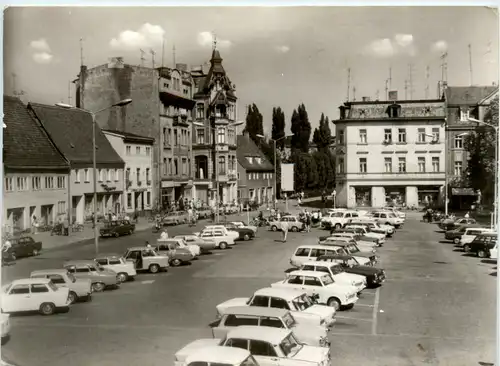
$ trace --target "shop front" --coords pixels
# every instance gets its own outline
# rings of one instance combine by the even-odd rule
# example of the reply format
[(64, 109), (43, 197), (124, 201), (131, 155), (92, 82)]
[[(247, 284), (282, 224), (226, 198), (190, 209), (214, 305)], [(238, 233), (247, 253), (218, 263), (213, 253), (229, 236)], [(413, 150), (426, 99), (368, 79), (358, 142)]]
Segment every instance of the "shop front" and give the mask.
[(372, 191), (371, 187), (360, 186), (356, 186), (355, 189), (355, 195), (356, 207), (367, 207), (371, 206), (371, 191)]
[(451, 188), (451, 197), (449, 205), (449, 209), (458, 210), (468, 210), (472, 209), (472, 207), (476, 205), (479, 200), (479, 196), (480, 192), (476, 191), (472, 188)]
[(406, 203), (406, 187), (404, 186), (386, 186), (385, 189), (385, 194), (386, 206), (391, 207), (400, 207), (405, 205)]
[(418, 207), (434, 207), (439, 204), (439, 200), (440, 188), (439, 186), (417, 186), (418, 194)]

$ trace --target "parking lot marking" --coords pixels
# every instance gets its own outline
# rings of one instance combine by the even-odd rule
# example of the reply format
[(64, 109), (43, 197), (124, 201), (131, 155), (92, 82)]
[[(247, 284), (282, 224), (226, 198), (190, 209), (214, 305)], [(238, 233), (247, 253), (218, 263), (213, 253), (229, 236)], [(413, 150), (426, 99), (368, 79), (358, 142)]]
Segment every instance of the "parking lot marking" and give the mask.
[(375, 297), (372, 315), (372, 335), (377, 335), (377, 326), (378, 314), (380, 297), (379, 292), (380, 294), (380, 288), (377, 288), (376, 292), (375, 293)]
[(155, 280), (148, 280), (144, 281), (141, 281), (141, 284), (151, 284), (155, 282)]
[(374, 320), (372, 319), (367, 319), (359, 318), (349, 317), (339, 316), (334, 317), (337, 319), (348, 320), (355, 320), (371, 322)]

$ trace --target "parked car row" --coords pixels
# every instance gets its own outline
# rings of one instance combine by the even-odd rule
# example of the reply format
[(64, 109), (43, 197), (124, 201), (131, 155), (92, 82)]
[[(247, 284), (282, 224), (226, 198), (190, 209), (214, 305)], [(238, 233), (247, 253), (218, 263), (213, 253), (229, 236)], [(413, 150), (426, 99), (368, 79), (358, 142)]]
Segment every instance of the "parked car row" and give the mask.
[(498, 254), (497, 239), (498, 234), (496, 230), (478, 225), (475, 221), (456, 226), (457, 222), (463, 222), (463, 219), (457, 219), (453, 222), (453, 226), (449, 225), (441, 225), (441, 228), (452, 227), (452, 229), (445, 231), (444, 235), (446, 240), (454, 241), (455, 247), (461, 249), (466, 253), (470, 253), (480, 258), (489, 258), (496, 259)]
[(388, 209), (373, 211), (338, 209), (329, 209), (322, 218), (321, 223), (321, 227), (328, 230), (335, 229), (340, 229), (351, 223), (355, 223), (359, 221), (369, 220), (369, 221), (385, 227), (399, 228), (404, 225), (406, 214), (394, 209)]

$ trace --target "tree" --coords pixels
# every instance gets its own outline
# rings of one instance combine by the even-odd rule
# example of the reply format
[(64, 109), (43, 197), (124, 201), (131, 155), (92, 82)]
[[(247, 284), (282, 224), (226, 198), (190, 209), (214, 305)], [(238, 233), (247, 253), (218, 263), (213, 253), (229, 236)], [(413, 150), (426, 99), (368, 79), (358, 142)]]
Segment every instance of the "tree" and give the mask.
[(307, 112), (304, 104), (300, 104), (298, 109), (293, 111), (291, 121), (291, 130), (293, 134), (292, 141), (292, 149), (297, 149), (305, 153), (307, 153), (309, 149), (309, 141), (311, 133), (311, 126), (309, 121)]
[[(273, 108), (272, 117), (272, 139), (277, 140), (285, 136), (285, 116), (283, 112), (280, 107), (277, 108)], [(279, 150), (283, 151), (285, 144), (285, 139), (281, 139), (281, 140), (276, 142), (276, 146)]]
[(247, 107), (248, 109), (246, 119), (246, 124), (245, 128), (243, 132), (247, 132), (252, 140), (257, 143), (259, 139), (256, 135), (264, 135), (263, 126), (263, 117), (255, 103)]

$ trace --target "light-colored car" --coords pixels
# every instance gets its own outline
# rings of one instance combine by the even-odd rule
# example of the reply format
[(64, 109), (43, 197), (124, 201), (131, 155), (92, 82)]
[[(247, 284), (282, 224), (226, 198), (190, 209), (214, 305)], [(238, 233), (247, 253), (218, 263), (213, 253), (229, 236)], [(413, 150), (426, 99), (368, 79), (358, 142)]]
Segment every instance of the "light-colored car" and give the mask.
[(243, 223), (245, 222), (239, 221), (235, 221), (230, 223), (234, 225), (237, 227), (242, 228), (246, 228), (250, 229), (254, 231), (254, 233), (257, 233), (258, 229), (258, 227), (253, 225), (247, 225)]
[(321, 227), (328, 229), (332, 228), (339, 229), (345, 226), (348, 222), (354, 218), (359, 218), (359, 213), (355, 211), (347, 210), (341, 211), (336, 211), (328, 213), (328, 215), (324, 216), (321, 221)]
[(471, 243), (478, 235), (486, 233), (493, 233), (496, 231), (495, 230), (487, 228), (479, 228), (475, 227), (477, 228), (466, 228), (459, 240), (458, 246), (463, 248), (466, 245)]
[(179, 355), (179, 360), (176, 354), (174, 366), (260, 366), (248, 350), (234, 347), (213, 346), (209, 346), (194, 350), (187, 355), (185, 354)]
[(200, 249), (201, 254), (205, 253), (209, 253), (214, 249), (216, 248), (216, 243), (214, 240), (207, 238), (202, 238), (196, 235), (192, 234), (187, 234), (189, 235), (178, 235), (174, 236), (175, 239), (179, 238), (184, 240), (184, 242), (188, 245), (197, 245)]
[(209, 225), (204, 227), (202, 231), (200, 233), (196, 233), (194, 234), (203, 237), (204, 232), (212, 230), (218, 230), (222, 231), (224, 237), (225, 236), (232, 237), (233, 241), (238, 240), (239, 236), (240, 236), (239, 232), (227, 229), (224, 225)]
[(404, 220), (406, 219), (406, 213), (403, 212), (398, 210), (393, 207), (389, 207), (391, 208), (385, 208), (384, 211), (386, 211), (390, 212), (400, 218)]
[(9, 313), (33, 311), (37, 311), (44, 315), (50, 315), (54, 314), (56, 310), (68, 310), (71, 303), (69, 296), (69, 289), (66, 287), (59, 288), (52, 283), (51, 280), (44, 278), (31, 278), (27, 279), (18, 279), (7, 285), (3, 286), (2, 291), (2, 312)]
[(33, 278), (43, 278), (51, 280), (54, 285), (59, 288), (65, 287), (69, 289), (69, 297), (72, 304), (80, 300), (91, 301), (92, 285), (90, 278), (77, 278), (66, 269), (48, 269), (46, 270), (39, 270), (31, 272), (30, 277)]
[(279, 328), (292, 330), (297, 338), (301, 343), (313, 346), (328, 347), (330, 344), (328, 340), (328, 329), (319, 325), (313, 325), (306, 323), (303, 324), (295, 319), (289, 310), (265, 307), (247, 306), (242, 307), (234, 307), (226, 309), (225, 314), (220, 318), (211, 323), (212, 333), (214, 338), (224, 338), (228, 332), (236, 327), (249, 325), (255, 326)]
[(391, 225), (387, 225), (378, 223), (373, 217), (365, 216), (367, 217), (361, 217), (357, 219), (352, 219), (349, 224), (363, 226), (367, 228), (370, 232), (381, 233), (388, 237), (392, 237), (395, 232), (395, 228)]
[(222, 230), (219, 226), (218, 228), (206, 228), (199, 234), (199, 238), (212, 240), (215, 242), (216, 248), (221, 249), (226, 249), (230, 246), (235, 245), (235, 241), (234, 234), (229, 235), (229, 233), (236, 233), (239, 238), (239, 233), (234, 232), (230, 232), (223, 227)]
[(299, 269), (306, 271), (313, 271), (330, 274), (336, 284), (343, 285), (352, 286), (356, 288), (358, 295), (366, 288), (367, 284), (366, 277), (360, 275), (347, 273), (344, 269), (339, 263), (335, 263), (323, 261), (311, 261), (306, 263)]
[(2, 345), (8, 340), (10, 336), (11, 326), (10, 319), (10, 315), (8, 314), (0, 314), (1, 318), (1, 339)]
[(353, 239), (337, 237), (335, 238), (328, 239), (321, 243), (324, 246), (332, 248), (332, 247), (339, 248), (343, 249), (343, 253), (339, 254), (348, 254), (353, 256), (360, 264), (365, 265), (373, 266), (377, 261), (376, 255), (372, 252), (362, 252)]
[(117, 278), (117, 273), (111, 270), (104, 268), (94, 261), (92, 260), (72, 260), (64, 263), (63, 267), (71, 273), (77, 278), (90, 279), (92, 286), (92, 292), (100, 292), (109, 287), (115, 287), (119, 286), (119, 282)]
[(303, 230), (305, 226), (304, 223), (299, 220), (296, 216), (287, 215), (282, 217), (281, 217), (279, 221), (275, 220), (271, 221), (269, 225), (271, 230), (273, 231), (277, 231), (281, 230), (282, 226), (285, 225), (288, 227), (288, 231), (297, 232)]
[(161, 255), (151, 248), (145, 247), (132, 247), (127, 249), (127, 250), (123, 257), (128, 261), (133, 262), (135, 267), (136, 271), (148, 271), (151, 273), (157, 273), (162, 270), (166, 270), (170, 266), (169, 261), (169, 256)]
[(336, 310), (330, 307), (316, 304), (308, 297), (305, 291), (299, 291), (291, 289), (267, 287), (256, 291), (251, 298), (233, 298), (216, 306), (217, 314), (217, 318), (225, 314), (226, 309), (236, 306), (252, 306), (277, 308), (289, 310), (298, 322), (329, 327), (335, 323)]
[(358, 299), (357, 294), (357, 287), (345, 285), (340, 285), (335, 282), (330, 274), (322, 272), (298, 270), (288, 274), (284, 280), (271, 284), (272, 287), (301, 290), (306, 291), (307, 295), (312, 297), (317, 296), (318, 303), (333, 307), (336, 311), (342, 308), (352, 308)]
[(194, 257), (199, 256), (201, 253), (201, 249), (199, 245), (195, 244), (187, 244), (184, 240), (184, 239), (178, 237), (174, 237), (174, 238), (161, 239), (161, 238), (157, 240), (158, 245), (159, 244), (164, 240), (171, 242), (175, 241), (177, 243), (176, 247), (180, 248), (184, 248), (188, 250), (189, 250)]
[(338, 232), (331, 233), (327, 239), (337, 239), (337, 238), (341, 239), (354, 240), (361, 250), (368, 252), (372, 252), (381, 244), (377, 244), (381, 241), (371, 241), (371, 239), (365, 239), (360, 235), (355, 233), (342, 231)]
[(339, 247), (335, 247), (327, 246), (316, 244), (310, 244), (308, 245), (302, 245), (297, 248), (294, 253), (290, 259), (290, 263), (293, 267), (299, 268), (305, 263), (309, 261), (314, 260), (319, 257), (323, 255), (348, 254), (343, 249)]
[(393, 226), (397, 229), (401, 227), (404, 223), (404, 219), (400, 218), (394, 214), (390, 212), (384, 211), (376, 211), (372, 213), (370, 217), (372, 217), (376, 221), (381, 224), (389, 225)]
[(300, 343), (291, 330), (266, 327), (242, 326), (230, 331), (224, 339), (201, 339), (191, 342), (175, 354), (176, 360), (182, 360), (187, 358), (187, 356), (197, 349), (218, 345), (226, 347), (231, 347), (247, 349), (260, 365), (273, 366), (328, 366), (330, 362), (330, 355), (329, 348), (309, 346)]
[(367, 238), (371, 238), (375, 239), (379, 241), (379, 244), (383, 244), (385, 241), (386, 236), (387, 236), (385, 232), (384, 233), (376, 232), (371, 231), (367, 226), (348, 223), (348, 224), (345, 225), (344, 230), (347, 230), (347, 232), (351, 231), (360, 235)]
[(137, 273), (134, 267), (134, 264), (128, 261), (119, 254), (102, 254), (93, 260), (97, 263), (102, 267), (113, 271), (117, 274), (117, 278), (120, 283), (122, 283), (132, 279), (137, 275)]
[(158, 240), (156, 245), (153, 249), (160, 255), (168, 256), (170, 265), (175, 267), (179, 266), (184, 263), (190, 263), (195, 257), (189, 249), (185, 246), (181, 246), (177, 240), (173, 239), (161, 239), (163, 240)]

